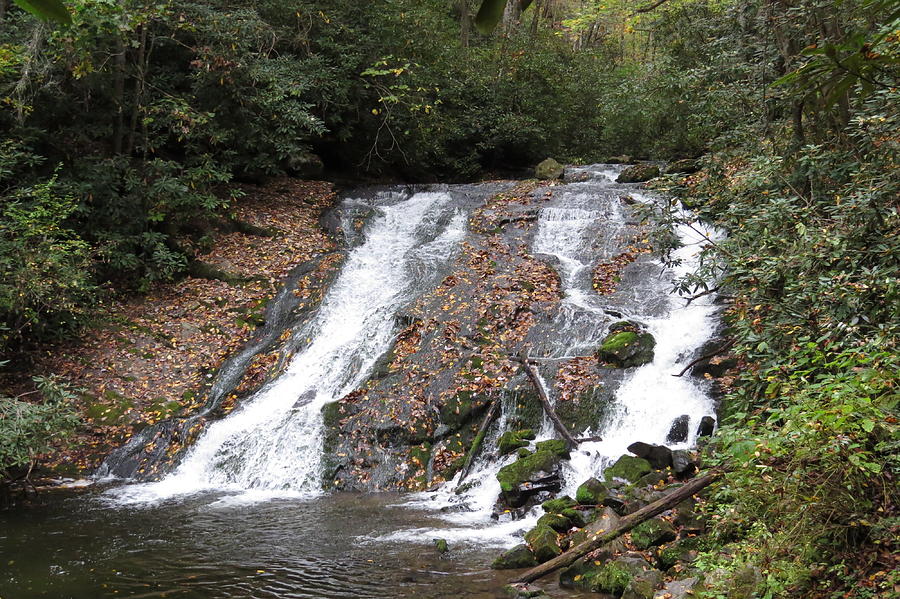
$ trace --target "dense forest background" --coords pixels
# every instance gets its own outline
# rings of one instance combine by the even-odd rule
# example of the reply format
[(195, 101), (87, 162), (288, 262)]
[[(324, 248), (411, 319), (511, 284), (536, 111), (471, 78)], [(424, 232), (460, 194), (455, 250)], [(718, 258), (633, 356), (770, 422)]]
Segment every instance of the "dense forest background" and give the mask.
[[(36, 344), (70, 334), (97, 316), (108, 293), (133, 293), (188, 272), (210, 229), (228, 222), (233, 182), (260, 182), (276, 174), (357, 179), (456, 180), (520, 171), (549, 156), (568, 162), (595, 162), (622, 155), (637, 159), (700, 158), (700, 174), (665, 179), (658, 185), (728, 231), (729, 238), (708, 247), (703, 270), (680, 282), (689, 295), (717, 286), (734, 299), (728, 320), (743, 373), (724, 405), (729, 419), (718, 435), (719, 456), (732, 470), (714, 498), (717, 546), (703, 557), (702, 568), (763, 572), (759, 597), (823, 595), (869, 597), (900, 584), (897, 576), (874, 578), (897, 548), (897, 432), (898, 250), (900, 9), (892, 0), (537, 0), (526, 10), (510, 2), (497, 29), (485, 36), (474, 29), (475, 0), (428, 0), (251, 2), (74, 0), (69, 27), (42, 23), (9, 2), (0, 3), (0, 350), (18, 367)], [(5, 413), (18, 410), (25, 433), (0, 433), (0, 467), (27, 462), (49, 435), (74, 424), (64, 407), (71, 392), (54, 380), (42, 379), (45, 404), (3, 398)]]

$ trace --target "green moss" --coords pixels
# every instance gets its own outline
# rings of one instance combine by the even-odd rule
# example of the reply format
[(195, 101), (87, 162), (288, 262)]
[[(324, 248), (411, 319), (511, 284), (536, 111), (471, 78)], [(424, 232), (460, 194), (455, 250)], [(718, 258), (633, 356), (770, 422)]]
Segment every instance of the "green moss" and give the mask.
[(602, 503), (605, 498), (609, 495), (609, 489), (604, 483), (595, 478), (590, 478), (579, 486), (576, 492), (576, 500), (579, 504), (586, 505), (598, 505)]
[(645, 550), (649, 548), (675, 539), (677, 535), (675, 529), (668, 521), (656, 518), (645, 521), (631, 530), (632, 543), (639, 550)]
[(576, 435), (588, 429), (597, 430), (600, 424), (604, 421), (608, 414), (613, 401), (613, 394), (609, 387), (602, 385), (598, 385), (584, 391), (572, 400), (558, 402), (555, 408), (556, 413), (565, 426)]
[(546, 513), (540, 517), (537, 523), (538, 527), (543, 526), (547, 526), (560, 533), (565, 533), (572, 527), (572, 523), (570, 519), (563, 515), (558, 513)]
[(527, 544), (533, 552), (538, 562), (542, 563), (551, 559), (561, 554), (562, 550), (559, 544), (559, 536), (557, 532), (548, 526), (544, 525), (539, 525), (525, 533), (525, 540)]
[(633, 483), (636, 482), (643, 476), (650, 473), (653, 469), (647, 461), (641, 458), (626, 455), (621, 457), (611, 466), (604, 471), (604, 477), (608, 481), (614, 478), (623, 479)]
[(495, 559), (491, 566), (494, 569), (516, 569), (533, 567), (539, 564), (530, 548), (524, 544), (520, 544), (506, 551)]
[(577, 502), (568, 496), (563, 496), (561, 497), (546, 501), (542, 505), (543, 510), (548, 513), (560, 513), (577, 505)]
[(654, 356), (655, 340), (651, 334), (618, 326), (604, 340), (597, 352), (598, 359), (613, 365), (621, 367), (635, 367), (651, 362)]
[(480, 415), (488, 406), (490, 402), (489, 398), (467, 391), (463, 391), (458, 393), (449, 399), (440, 410), (441, 421), (453, 430), (459, 430), (464, 425)]
[(498, 447), (501, 455), (506, 455), (515, 451), (520, 448), (529, 446), (529, 440), (533, 440), (535, 436), (534, 432), (530, 429), (516, 431), (507, 431), (503, 433), (498, 441)]

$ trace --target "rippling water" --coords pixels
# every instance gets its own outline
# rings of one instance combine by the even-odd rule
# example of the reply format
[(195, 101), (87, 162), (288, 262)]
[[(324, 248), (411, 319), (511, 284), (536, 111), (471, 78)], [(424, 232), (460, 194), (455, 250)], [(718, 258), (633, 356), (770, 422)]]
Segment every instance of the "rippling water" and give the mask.
[(251, 497), (204, 494), (143, 507), (111, 506), (104, 496), (89, 494), (49, 501), (47, 506), (0, 514), (0, 597), (7, 599), (51, 598), (56, 599), (91, 599), (112, 597), (201, 599), (389, 598), (489, 598), (506, 596), (501, 589), (511, 575), (486, 568), (499, 549), (450, 541), (450, 552), (441, 557), (429, 536), (390, 541), (393, 530), (418, 526), (431, 529), (442, 527), (439, 515), (398, 505), (398, 496), (341, 494), (310, 499), (290, 498), (253, 502)]

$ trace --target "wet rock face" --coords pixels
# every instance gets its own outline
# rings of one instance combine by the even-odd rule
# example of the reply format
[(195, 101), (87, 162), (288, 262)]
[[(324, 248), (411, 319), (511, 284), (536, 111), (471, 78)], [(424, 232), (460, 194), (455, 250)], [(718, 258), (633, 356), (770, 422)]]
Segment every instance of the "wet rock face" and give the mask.
[(689, 415), (682, 415), (675, 419), (672, 424), (666, 438), (666, 443), (682, 443), (687, 441), (689, 429)]
[(515, 569), (532, 567), (539, 564), (534, 554), (528, 546), (524, 543), (516, 546), (506, 551), (496, 558), (490, 566), (494, 569)]
[(619, 183), (633, 183), (644, 182), (659, 176), (661, 171), (657, 165), (649, 163), (641, 163), (627, 168), (621, 172), (616, 181)]

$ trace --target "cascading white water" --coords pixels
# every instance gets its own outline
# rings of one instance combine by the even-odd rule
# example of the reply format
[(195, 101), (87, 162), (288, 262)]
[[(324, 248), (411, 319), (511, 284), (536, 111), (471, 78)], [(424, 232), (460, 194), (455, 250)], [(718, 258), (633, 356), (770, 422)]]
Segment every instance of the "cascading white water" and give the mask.
[(244, 491), (248, 490), (312, 494), (320, 492), (319, 478), (323, 431), (321, 408), (357, 387), (365, 379), (377, 359), (389, 348), (396, 330), (395, 312), (435, 280), (440, 265), (448, 263), (465, 234), (466, 215), (455, 207), (449, 193), (426, 192), (398, 198), (396, 194), (382, 194), (377, 205), (378, 214), (367, 227), (365, 242), (350, 253), (340, 274), (330, 288), (316, 316), (297, 335), (309, 343), (291, 362), (284, 373), (226, 418), (209, 426), (176, 470), (160, 482), (122, 487), (116, 491), (119, 501), (144, 502), (208, 489)]
[[(674, 377), (691, 358), (691, 353), (708, 340), (714, 331), (716, 312), (711, 296), (690, 303), (671, 292), (671, 280), (694, 269), (701, 244), (717, 234), (698, 225), (679, 227), (677, 233), (684, 246), (675, 253), (682, 263), (670, 272), (654, 261), (645, 265), (642, 280), (616, 297), (604, 298), (591, 289), (591, 265), (621, 252), (628, 217), (618, 197), (626, 193), (639, 202), (655, 201), (628, 188), (613, 185), (619, 169), (605, 165), (579, 168), (574, 174), (589, 179), (558, 189), (552, 202), (541, 210), (533, 245), (533, 253), (550, 257), (559, 271), (564, 296), (551, 325), (542, 355), (554, 357), (590, 354), (605, 336), (611, 305), (625, 317), (642, 322), (657, 340), (653, 362), (634, 370), (617, 390), (614, 416), (591, 433), (601, 435), (604, 441), (580, 444), (564, 467), (564, 493), (574, 496), (577, 486), (592, 476), (598, 476), (606, 465), (626, 453), (628, 444), (638, 441), (664, 445), (674, 418), (688, 414), (690, 436), (680, 447), (693, 445), (700, 417), (714, 413), (714, 405), (704, 384), (689, 377)], [(499, 523), (491, 520), (491, 513), (500, 490), (495, 473), (515, 457), (509, 456), (502, 460), (481, 459), (467, 479), (469, 489), (457, 496), (455, 479), (435, 492), (419, 494), (405, 506), (423, 509), (444, 510), (440, 518), (453, 528), (399, 530), (387, 538), (421, 542), (439, 534), (442, 538), (491, 545), (509, 545), (517, 542), (519, 533), (534, 526), (540, 510), (534, 510), (523, 519)], [(537, 440), (556, 436), (549, 423), (545, 421)]]

